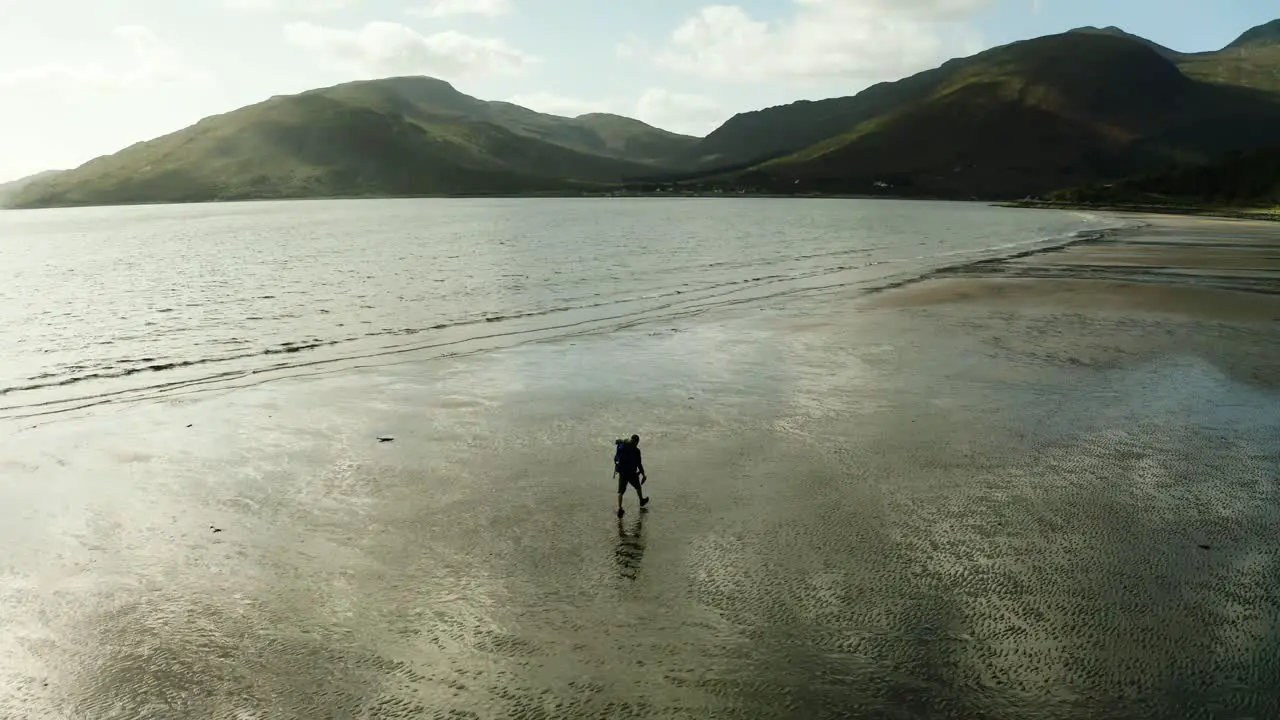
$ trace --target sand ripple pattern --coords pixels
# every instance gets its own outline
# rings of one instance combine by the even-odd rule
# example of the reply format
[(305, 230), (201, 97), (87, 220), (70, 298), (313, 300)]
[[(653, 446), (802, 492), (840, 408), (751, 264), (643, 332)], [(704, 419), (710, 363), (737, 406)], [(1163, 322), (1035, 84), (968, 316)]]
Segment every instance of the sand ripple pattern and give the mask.
[[(1268, 322), (1127, 311), (1100, 313), (973, 303), (873, 310), (825, 295), (489, 352), (256, 387), (187, 402), (142, 403), (0, 437), (0, 544), (0, 718), (306, 718), (932, 718), (1033, 720), (1279, 717), (1280, 661), (1280, 496), (1280, 338)], [(629, 427), (645, 433), (653, 511), (613, 517), (608, 442)]]

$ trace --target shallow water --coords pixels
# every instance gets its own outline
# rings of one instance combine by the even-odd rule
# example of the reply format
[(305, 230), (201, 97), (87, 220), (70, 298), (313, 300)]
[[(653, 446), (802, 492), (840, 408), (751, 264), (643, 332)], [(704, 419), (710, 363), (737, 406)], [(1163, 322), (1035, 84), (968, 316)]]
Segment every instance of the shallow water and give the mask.
[[(885, 718), (1274, 717), (1280, 613), (1273, 599), (1280, 539), (1275, 478), (1280, 469), (1280, 395), (1222, 370), (1219, 351), (1272, 356), (1280, 347), (1259, 331), (1147, 318), (1040, 317), (948, 311), (865, 313), (829, 300), (730, 310), (715, 317), (535, 344), (476, 355), (329, 374), (174, 401), (110, 407), (4, 438), (0, 538), (7, 550), (0, 589), (0, 718)], [(635, 430), (643, 436), (652, 510), (614, 519), (610, 439)]]
[(1116, 224), (1091, 215), (997, 209), (979, 205), (809, 200), (417, 200), (261, 203), (0, 212), (0, 348), (0, 414), (26, 416), (108, 399), (168, 392), (199, 383), (342, 358), (360, 358), (422, 348), (463, 351), (536, 332), (543, 337), (593, 327), (615, 327), (660, 316), (696, 313), (749, 299), (835, 285), (872, 285), (1013, 248), (1058, 241), (1072, 232)]
[[(1173, 314), (971, 305), (884, 310), (859, 301), (856, 281), (839, 289), (774, 297), (576, 331), (549, 329), (540, 339), (451, 358), (408, 352), (261, 382), (261, 375), (7, 424), (0, 456), (0, 718), (773, 718), (1258, 718), (1279, 716), (1280, 606), (1276, 606), (1280, 403), (1275, 374), (1280, 341), (1270, 323), (1207, 322)], [(613, 517), (612, 438), (641, 433), (653, 510)]]

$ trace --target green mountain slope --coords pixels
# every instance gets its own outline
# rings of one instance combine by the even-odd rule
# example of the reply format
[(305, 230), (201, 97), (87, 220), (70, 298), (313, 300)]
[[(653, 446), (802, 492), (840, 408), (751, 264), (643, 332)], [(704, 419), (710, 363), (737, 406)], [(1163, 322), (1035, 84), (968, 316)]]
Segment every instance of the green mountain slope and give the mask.
[(1241, 47), (1273, 45), (1280, 45), (1280, 18), (1251, 29), (1242, 34), (1239, 38), (1227, 46), (1227, 49), (1237, 49)]
[(1101, 28), (1090, 26), (1075, 29), (1071, 32), (1091, 34), (1102, 34), (1129, 39), (1146, 45), (1166, 59), (1177, 61), (1186, 55), (1142, 37), (1129, 33), (1118, 27), (1112, 26)]
[(895, 83), (873, 87), (854, 97), (787, 106), (733, 119), (694, 148), (718, 154), (718, 160), (739, 159), (769, 127), (778, 130), (768, 148), (775, 153), (805, 143), (749, 170), (709, 178), (773, 191), (872, 192), (879, 182), (891, 185), (892, 194), (944, 197), (1010, 198), (1127, 176), (1176, 163), (1203, 162), (1221, 154), (1280, 143), (1280, 95), (1247, 85), (1210, 82), (1191, 77), (1153, 44), (1116, 31), (1077, 31), (1002, 46)]
[(657, 165), (664, 165), (678, 162), (678, 158), (699, 142), (700, 138), (672, 133), (655, 128), (635, 119), (608, 113), (590, 113), (573, 118), (576, 124), (591, 131), (600, 141), (599, 145), (592, 143), (585, 147), (592, 152)]
[(1280, 92), (1280, 19), (1251, 29), (1220, 51), (1185, 55), (1179, 59), (1179, 66), (1188, 76), (1208, 82)]
[(1280, 145), (1247, 152), (1233, 153), (1206, 164), (1184, 165), (1107, 184), (1098, 184), (1056, 192), (1050, 196), (1055, 200), (1074, 203), (1107, 204), (1223, 206), (1280, 207)]
[(860, 123), (896, 107), (908, 104), (926, 96), (972, 60), (967, 58), (949, 61), (940, 67), (897, 81), (876, 84), (854, 96), (814, 101), (804, 101), (738, 114), (688, 149), (685, 162), (686, 167), (707, 169), (737, 165), (767, 159), (798, 150), (846, 131)]
[[(665, 131), (636, 120), (614, 116), (588, 115), (572, 118), (541, 113), (507, 102), (481, 100), (458, 91), (446, 81), (425, 77), (396, 77), (379, 80), (354, 82), (308, 92), (401, 114), (411, 119), (446, 119), (494, 124), (522, 137), (540, 140), (586, 153), (639, 163), (659, 163), (684, 151), (699, 139)], [(605, 117), (616, 119), (611, 121), (601, 121)]]
[(354, 83), (273, 99), (226, 114), (210, 117), (184, 130), (140, 144), (22, 188), (9, 202), (18, 207), (278, 198), (520, 192), (568, 189), (586, 183), (608, 183), (653, 170), (649, 165), (577, 150), (569, 145), (595, 143), (623, 155), (635, 139), (660, 137), (641, 123), (605, 138), (583, 122), (543, 115), (505, 103), (490, 104), (459, 93), (446, 83), (425, 78), (396, 78), (385, 81)]
[[(975, 123), (990, 121), (1000, 128), (970, 126), (977, 135), (1008, 135), (1010, 156), (1016, 147), (1047, 153), (1045, 158), (1025, 158), (1042, 171), (1047, 160), (1059, 165), (1072, 165), (1073, 147), (1047, 148), (1050, 139), (1057, 143), (1084, 142), (1074, 150), (1086, 157), (1078, 171), (1060, 173), (1063, 179), (1091, 174), (1099, 161), (1113, 172), (1144, 164), (1142, 155), (1202, 157), (1230, 149), (1231, 141), (1197, 134), (1235, 131), (1221, 116), (1227, 112), (1260, 112), (1272, 118), (1267, 98), (1243, 90), (1280, 91), (1280, 46), (1271, 42), (1273, 24), (1249, 31), (1223, 52), (1185, 54), (1114, 28), (1082, 28), (1066, 33), (995, 48), (895, 82), (875, 85), (853, 96), (778, 106), (735, 116), (690, 149), (684, 167), (707, 170), (769, 161), (800, 152), (808, 161), (851, 138), (893, 126), (891, 116), (901, 116), (917, 136), (901, 130), (882, 154), (920, 156), (924, 146), (934, 146), (933, 155), (945, 151), (961, 162), (976, 149), (973, 139), (950, 128), (943, 117), (928, 118), (931, 112), (959, 111)], [(1111, 110), (1072, 106), (1073, 98), (1118, 91), (1122, 100), (1128, 88), (1156, 102), (1147, 111), (1133, 103), (1126, 118), (1112, 117)], [(925, 164), (905, 158), (897, 164), (878, 161), (856, 177), (942, 171), (942, 157)], [(1182, 84), (1172, 102), (1146, 90), (1146, 79), (1175, 84), (1178, 74), (1222, 88), (1210, 89)], [(1246, 118), (1241, 148), (1265, 139), (1268, 134)], [(1089, 128), (1109, 127), (1103, 134), (1146, 141), (1146, 148), (1099, 138)], [(1200, 101), (1220, 104), (1197, 113), (1186, 105)], [(870, 148), (846, 159), (860, 163), (872, 160)], [(843, 172), (834, 158), (829, 158), (822, 174)], [(1177, 109), (1162, 131), (1159, 113)], [(1043, 171), (1044, 180), (1053, 181), (1054, 172)], [(1122, 157), (1114, 157), (1121, 144), (1127, 148)], [(990, 91), (986, 96), (973, 88), (982, 85)], [(1073, 66), (1087, 68), (1089, 74), (1072, 71)], [(956, 94), (961, 83), (973, 86)], [(995, 112), (1005, 102), (1005, 112)]]
[(45, 171), (4, 183), (0, 183), (0, 207), (9, 199), (15, 196), (26, 187), (33, 183), (52, 178), (61, 172), (60, 170)]

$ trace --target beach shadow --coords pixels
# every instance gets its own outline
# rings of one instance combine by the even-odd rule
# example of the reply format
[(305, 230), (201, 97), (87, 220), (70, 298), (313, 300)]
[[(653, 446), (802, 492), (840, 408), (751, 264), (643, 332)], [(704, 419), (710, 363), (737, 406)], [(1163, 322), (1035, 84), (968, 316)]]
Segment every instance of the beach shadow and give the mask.
[(621, 576), (634, 581), (639, 571), (645, 548), (643, 533), (644, 520), (646, 513), (639, 511), (629, 523), (620, 517), (617, 522), (618, 539), (615, 551), (615, 559)]

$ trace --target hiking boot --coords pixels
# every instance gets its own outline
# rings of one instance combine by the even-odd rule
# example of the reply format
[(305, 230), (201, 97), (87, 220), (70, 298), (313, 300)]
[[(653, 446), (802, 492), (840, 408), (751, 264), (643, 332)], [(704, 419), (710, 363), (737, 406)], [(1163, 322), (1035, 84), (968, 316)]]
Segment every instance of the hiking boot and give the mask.
[(640, 507), (645, 507), (649, 502), (649, 498), (645, 497), (640, 500)]
[(617, 516), (618, 518), (622, 518), (625, 514), (625, 510), (621, 508), (620, 507), (617, 511)]

